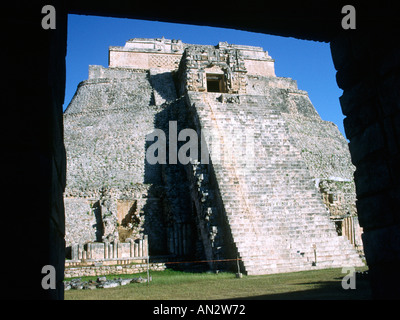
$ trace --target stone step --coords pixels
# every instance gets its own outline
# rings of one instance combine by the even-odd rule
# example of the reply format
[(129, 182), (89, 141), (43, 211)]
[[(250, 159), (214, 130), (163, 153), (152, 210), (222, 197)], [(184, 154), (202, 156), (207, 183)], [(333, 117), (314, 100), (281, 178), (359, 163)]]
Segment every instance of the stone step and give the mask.
[[(226, 148), (231, 152), (228, 158), (220, 162), (214, 161), (214, 170), (221, 198), (233, 238), (246, 270), (250, 272), (274, 272), (278, 270), (297, 270), (310, 268), (314, 257), (313, 245), (316, 244), (317, 259), (323, 265), (338, 265), (348, 260), (358, 261), (355, 251), (351, 244), (338, 236), (333, 222), (329, 220), (329, 215), (305, 163), (302, 158), (299, 150), (292, 144), (285, 122), (279, 111), (255, 104), (263, 101), (265, 106), (269, 104), (268, 99), (261, 96), (253, 97), (256, 103), (245, 103), (246, 97), (240, 104), (215, 102), (209, 98), (195, 102), (201, 125), (213, 131), (215, 140), (226, 144)], [(252, 124), (255, 150), (258, 156), (249, 163), (241, 162), (243, 145), (234, 140), (243, 133), (250, 120)], [(214, 102), (219, 107), (213, 107)]]

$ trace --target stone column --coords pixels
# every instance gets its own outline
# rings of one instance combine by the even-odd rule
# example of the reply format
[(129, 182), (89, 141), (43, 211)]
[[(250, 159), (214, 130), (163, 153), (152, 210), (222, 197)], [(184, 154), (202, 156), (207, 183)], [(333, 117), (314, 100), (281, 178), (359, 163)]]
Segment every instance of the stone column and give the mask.
[(134, 255), (134, 241), (131, 239), (129, 239), (130, 247), (130, 257), (133, 257)]
[(87, 259), (91, 259), (92, 257), (91, 253), (92, 253), (91, 247), (91, 243), (88, 243), (87, 246), (87, 251), (86, 249), (87, 253)]
[(78, 244), (73, 244), (71, 247), (71, 259), (73, 260), (77, 260), (79, 259), (78, 252)]
[(340, 102), (345, 119), (344, 124), (346, 135), (350, 141), (349, 146), (353, 163), (356, 167), (355, 177), (359, 222), (364, 231), (362, 237), (371, 280), (371, 286), (374, 298), (400, 298), (400, 216), (399, 212), (400, 188), (400, 74), (400, 53), (399, 34), (389, 34), (389, 30), (379, 31), (377, 25), (374, 30), (369, 30), (364, 33), (357, 31), (344, 33), (331, 41), (331, 49), (334, 65), (337, 71), (336, 78), (339, 87), (344, 90)]
[(138, 257), (139, 256), (139, 252), (138, 243), (134, 242), (134, 257)]
[(114, 257), (114, 248), (113, 243), (110, 243), (109, 246), (109, 259), (113, 259)]
[(141, 238), (140, 237), (138, 244), (138, 255), (141, 257), (143, 257), (143, 253), (142, 251), (143, 245), (142, 247), (143, 242)]
[(148, 248), (148, 235), (144, 235), (143, 244), (143, 252), (144, 256), (148, 256), (149, 255)]
[(82, 244), (79, 244), (78, 247), (78, 259), (83, 259), (83, 256), (84, 248)]
[(104, 259), (108, 259), (109, 255), (109, 244), (108, 242), (104, 242)]

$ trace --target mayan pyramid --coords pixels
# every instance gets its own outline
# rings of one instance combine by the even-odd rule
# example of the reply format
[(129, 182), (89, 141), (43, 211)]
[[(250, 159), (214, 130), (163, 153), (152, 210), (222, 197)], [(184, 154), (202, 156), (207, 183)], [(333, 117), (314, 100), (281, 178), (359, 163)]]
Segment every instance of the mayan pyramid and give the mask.
[[(275, 76), (273, 59), (260, 47), (233, 45), (222, 41), (217, 46), (184, 44), (180, 40), (135, 38), (127, 41), (124, 47), (109, 47), (109, 67), (89, 66), (89, 78), (79, 84), (76, 93), (64, 114), (65, 145), (67, 152), (67, 185), (64, 198), (66, 217), (66, 246), (104, 241), (115, 242), (148, 236), (150, 256), (173, 259), (207, 259), (211, 268), (222, 268), (228, 264), (219, 260), (240, 258), (242, 270), (248, 274), (262, 274), (361, 265), (362, 245), (355, 204), (354, 170), (346, 141), (335, 124), (321, 119), (311, 102), (306, 91), (298, 90), (296, 80)], [(165, 133), (166, 161), (151, 163), (148, 158), (156, 142), (163, 143), (164, 139), (148, 139), (161, 131)], [(189, 137), (186, 132), (196, 133), (197, 155), (185, 151)], [(188, 162), (175, 161), (181, 149)], [(161, 157), (161, 149), (153, 156)]]

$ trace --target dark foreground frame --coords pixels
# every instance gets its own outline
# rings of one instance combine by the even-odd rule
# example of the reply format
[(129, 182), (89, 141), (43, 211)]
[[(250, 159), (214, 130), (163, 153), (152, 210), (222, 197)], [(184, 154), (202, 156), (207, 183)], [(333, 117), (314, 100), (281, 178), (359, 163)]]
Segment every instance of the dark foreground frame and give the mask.
[[(370, 270), (372, 291), (375, 298), (400, 298), (400, 211), (397, 204), (400, 199), (400, 75), (399, 12), (389, 4), (365, 1), (353, 3), (357, 19), (355, 30), (344, 30), (341, 25), (342, 16), (341, 9), (346, 3), (313, 1), (301, 2), (249, 3), (233, 1), (229, 5), (214, 2), (212, 7), (190, 2), (145, 4), (134, 1), (51, 0), (47, 1), (14, 1), (3, 5), (4, 35), (3, 41), (5, 53), (3, 64), (5, 88), (3, 92), (2, 134), (4, 207), (1, 219), (3, 229), (2, 274), (6, 276), (2, 298), (63, 299), (64, 243), (64, 220), (63, 191), (65, 187), (66, 159), (63, 141), (63, 105), (65, 89), (65, 59), (67, 47), (67, 13), (144, 19), (225, 27), (319, 41), (329, 42), (337, 75), (338, 86), (345, 91), (340, 98), (352, 160), (356, 167), (357, 205), (360, 223), (364, 230), (363, 240), (368, 265)], [(56, 10), (56, 29), (42, 29), (42, 6), (51, 4)], [(46, 274), (42, 272), (44, 265), (54, 265), (57, 279), (55, 289), (43, 289), (42, 280)]]

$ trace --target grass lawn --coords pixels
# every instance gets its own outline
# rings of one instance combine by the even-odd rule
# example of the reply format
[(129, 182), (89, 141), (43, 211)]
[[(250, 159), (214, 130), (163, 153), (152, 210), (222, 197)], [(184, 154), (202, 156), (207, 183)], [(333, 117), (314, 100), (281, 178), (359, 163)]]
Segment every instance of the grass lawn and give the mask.
[[(259, 276), (244, 276), (240, 279), (236, 278), (234, 273), (221, 273), (217, 274), (207, 273), (192, 273), (169, 270), (158, 272), (151, 272), (152, 280), (149, 285), (145, 283), (135, 283), (115, 288), (88, 290), (69, 290), (65, 292), (65, 300), (83, 300), (87, 299), (94, 300), (131, 300), (188, 300), (241, 299), (362, 299), (370, 299), (369, 283), (365, 280), (357, 280), (355, 289), (344, 290), (341, 285), (341, 281), (346, 274), (342, 274), (340, 269), (319, 270)], [(124, 278), (135, 277), (139, 275), (106, 276), (110, 278), (119, 277)], [(96, 279), (96, 277), (87, 277), (87, 279)], [(146, 278), (146, 273), (141, 275)], [(363, 270), (361, 267), (356, 270)]]

